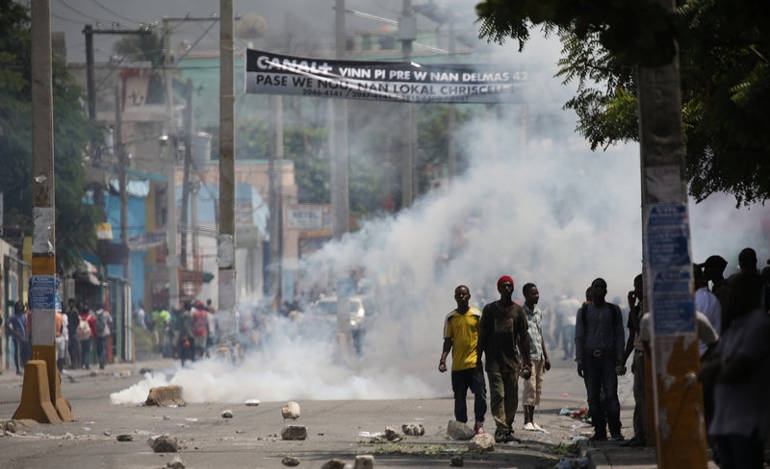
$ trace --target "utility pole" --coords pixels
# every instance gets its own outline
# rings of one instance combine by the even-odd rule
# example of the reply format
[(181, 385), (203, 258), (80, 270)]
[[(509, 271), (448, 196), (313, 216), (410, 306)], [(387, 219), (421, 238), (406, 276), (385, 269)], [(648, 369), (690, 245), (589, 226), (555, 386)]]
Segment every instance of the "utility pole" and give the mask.
[(218, 273), (219, 290), (218, 288), (220, 325), (225, 324), (224, 334), (233, 341), (236, 328), (234, 310), (236, 303), (235, 234), (235, 215), (234, 142), (234, 103), (233, 80), (233, 7), (232, 0), (220, 0), (220, 129), (219, 150), (220, 154), (219, 167), (219, 201), (220, 213), (217, 258), (219, 268)]
[[(402, 191), (402, 209), (411, 206), (414, 200), (416, 191), (415, 164), (416, 143), (417, 137), (415, 119), (415, 104), (410, 102), (405, 105), (407, 115), (404, 123), (406, 127), (404, 133), (406, 140), (402, 153), (401, 177)], [(402, 15), (399, 22), (399, 38), (402, 44), (402, 53), (404, 62), (411, 63), (412, 44), (416, 37), (416, 18), (412, 9), (411, 0), (403, 0)]]
[(61, 395), (60, 381), (56, 361), (55, 336), (55, 302), (58, 286), (56, 274), (55, 243), (55, 204), (52, 63), (50, 20), (50, 0), (31, 0), (31, 81), (32, 115), (32, 189), (34, 224), (30, 286), (28, 296), (28, 301), (32, 314), (31, 328), (32, 359), (26, 362), (20, 404), (13, 416), (14, 419), (30, 419), (43, 423), (55, 423), (74, 420), (67, 402)]
[[(645, 305), (651, 309), (653, 328), (652, 360), (658, 464), (663, 469), (684, 468), (707, 468), (707, 457), (701, 386), (696, 378), (699, 360), (692, 292), (693, 280), (685, 170), (685, 147), (682, 128), (679, 60), (676, 54), (668, 64), (655, 67), (640, 66), (637, 71), (641, 165)], [(673, 13), (675, 6), (673, 0), (655, 0), (666, 12)]]
[[(332, 145), (330, 161), (331, 171), (331, 199), (334, 224), (334, 238), (339, 239), (349, 231), (349, 189), (348, 168), (349, 164), (348, 133), (348, 114), (347, 101), (332, 99), (330, 103), (333, 124), (332, 131)], [(339, 60), (344, 59), (346, 50), (345, 0), (335, 0), (335, 57)]]
[(119, 169), (120, 212), (121, 242), (125, 257), (123, 262), (124, 270), (124, 276), (128, 284), (131, 285), (131, 259), (128, 241), (128, 216), (127, 171), (128, 159), (123, 147), (122, 126), (122, 112), (121, 83), (118, 81), (115, 88), (115, 133), (114, 138), (115, 152), (118, 159)]
[[(455, 138), (456, 122), (457, 113), (456, 104), (450, 102), (449, 107), (448, 130), (448, 180), (451, 185), (456, 175), (456, 168), (457, 164), (456, 157), (456, 142)], [(455, 62), (456, 47), (454, 25), (454, 18), (451, 18), (449, 25), (449, 35), (448, 39), (449, 43), (449, 53), (451, 61)]]
[(169, 290), (168, 291), (168, 311), (171, 311), (179, 305), (179, 259), (177, 255), (177, 237), (178, 231), (176, 193), (176, 161), (178, 153), (176, 120), (173, 102), (173, 79), (170, 75), (171, 60), (169, 20), (163, 17), (163, 29), (162, 33), (163, 49), (163, 70), (166, 92), (166, 109), (169, 125), (167, 140), (171, 142), (172, 147), (167, 165), (167, 196), (166, 201), (167, 209), (166, 240), (168, 253), (166, 260)]
[[(332, 134), (332, 145), (330, 162), (331, 170), (331, 201), (334, 218), (334, 238), (339, 240), (349, 230), (349, 171), (348, 124), (348, 109), (346, 100), (331, 99), (330, 106), (333, 123)], [(340, 287), (345, 278), (336, 278), (337, 294), (337, 325), (338, 343), (345, 357), (350, 356), (352, 340), (348, 311), (347, 299)], [(339, 60), (344, 59), (346, 52), (345, 0), (335, 0), (335, 57)]]
[(269, 162), (270, 220), (270, 292), (274, 297), (276, 307), (280, 308), (283, 301), (282, 277), (283, 246), (283, 197), (282, 183), (284, 150), (283, 145), (283, 110), (282, 95), (272, 95), (268, 97), (270, 104), (270, 114), (273, 116)]
[(183, 269), (188, 269), (188, 260), (187, 256), (188, 248), (188, 232), (196, 227), (191, 227), (189, 223), (189, 214), (191, 185), (192, 141), (192, 80), (188, 78), (186, 90), (186, 103), (184, 123), (185, 127), (184, 140), (185, 151), (184, 152), (183, 175), (182, 200), (181, 227), (181, 247), (180, 251), (181, 265)]

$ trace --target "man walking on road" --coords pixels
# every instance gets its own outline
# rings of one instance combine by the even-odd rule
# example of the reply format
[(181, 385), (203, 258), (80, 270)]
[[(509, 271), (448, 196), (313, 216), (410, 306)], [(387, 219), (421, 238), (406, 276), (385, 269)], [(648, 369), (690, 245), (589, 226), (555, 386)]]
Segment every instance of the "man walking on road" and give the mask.
[(640, 328), (641, 318), (644, 313), (642, 309), (643, 299), (643, 277), (640, 273), (633, 279), (633, 290), (628, 292), (629, 313), (627, 326), (629, 331), (624, 357), (624, 364), (632, 353), (633, 393), (635, 403), (633, 415), (633, 421), (634, 437), (622, 446), (639, 447), (646, 445), (646, 421), (645, 386), (645, 368), (644, 349), (641, 337)]
[(79, 369), (81, 365), (81, 353), (80, 344), (76, 336), (76, 332), (79, 322), (79, 312), (74, 298), (70, 298), (68, 301), (68, 307), (66, 314), (68, 321), (68, 348), (70, 360), (70, 369)]
[(578, 375), (585, 379), (590, 414), (595, 433), (590, 439), (594, 441), (603, 441), (607, 439), (605, 424), (609, 424), (611, 440), (620, 441), (624, 439), (621, 432), (620, 407), (617, 391), (618, 382), (617, 376), (625, 373), (624, 359), (624, 335), (621, 310), (617, 305), (606, 302), (607, 284), (603, 278), (596, 278), (591, 285), (591, 302), (587, 303), (579, 310), (576, 322), (576, 334), (575, 338), (577, 369)]
[(455, 288), (454, 296), (457, 306), (446, 318), (444, 325), (444, 335), (443, 348), (438, 368), (441, 373), (447, 371), (446, 358), (452, 350), (452, 366), (451, 379), (454, 398), (454, 416), (457, 421), (466, 423), (468, 419), (467, 412), (466, 395), (469, 388), (474, 395), (475, 433), (480, 434), (484, 433), (483, 427), (484, 417), (487, 409), (486, 398), (486, 388), (482, 368), (477, 366), (477, 351), (479, 328), (481, 313), (478, 309), (469, 306), (470, 293), (468, 287), (463, 284)]
[(530, 348), (530, 358), (532, 365), (532, 372), (529, 379), (524, 379), (523, 395), (524, 403), (524, 429), (530, 431), (543, 431), (543, 428), (534, 422), (534, 414), (535, 406), (539, 405), (545, 371), (550, 370), (551, 366), (542, 332), (542, 316), (541, 311), (537, 305), (540, 297), (537, 286), (532, 283), (526, 283), (522, 289), (525, 299), (523, 309), (527, 316), (528, 332)]
[(512, 278), (506, 275), (499, 278), (496, 285), (501, 299), (486, 305), (483, 310), (479, 330), (479, 340), (477, 356), (477, 366), (481, 366), (482, 354), (486, 355), (486, 369), (490, 387), (490, 403), (491, 411), (496, 423), (495, 442), (506, 442), (518, 440), (513, 436), (513, 423), (518, 405), (518, 378), (520, 373), (523, 378), (529, 379), (531, 372), (530, 350), (526, 315), (521, 307), (512, 300), (514, 285)]

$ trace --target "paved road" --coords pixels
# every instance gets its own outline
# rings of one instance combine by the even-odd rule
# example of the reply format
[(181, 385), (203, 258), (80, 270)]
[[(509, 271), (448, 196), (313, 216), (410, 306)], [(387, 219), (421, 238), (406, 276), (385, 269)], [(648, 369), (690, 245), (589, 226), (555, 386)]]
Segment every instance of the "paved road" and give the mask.
[[(110, 404), (109, 393), (125, 389), (141, 380), (140, 368), (147, 367), (173, 374), (176, 362), (159, 361), (109, 366), (102, 372), (76, 371), (64, 376), (61, 392), (71, 403), (76, 422), (57, 425), (23, 424), (17, 434), (0, 437), (0, 468), (162, 468), (175, 454), (154, 454), (146, 441), (151, 435), (167, 433), (180, 439), (185, 446), (178, 454), (189, 468), (282, 468), (281, 458), (288, 455), (299, 458), (301, 467), (319, 468), (327, 460), (336, 457), (352, 463), (357, 454), (374, 454), (376, 468), (447, 467), (452, 454), (464, 454), (465, 467), (528, 468), (552, 467), (562, 457), (553, 451), (554, 445), (567, 445), (581, 432), (591, 432), (574, 419), (557, 415), (562, 407), (584, 407), (584, 387), (570, 362), (559, 361), (546, 376), (543, 401), (535, 420), (548, 430), (548, 434), (524, 432), (521, 414), (516, 417), (516, 434), (524, 440), (522, 444), (498, 445), (493, 453), (482, 454), (466, 453), (467, 443), (449, 440), (446, 436), (446, 422), (452, 418), (452, 396), (429, 399), (333, 401), (300, 401), (303, 416), (295, 423), (308, 426), (308, 438), (304, 441), (282, 441), (279, 434), (284, 424), (280, 410), (285, 402), (263, 402), (255, 408), (240, 404), (204, 403), (175, 408), (163, 408)], [(420, 437), (407, 437), (399, 443), (371, 443), (360, 434), (381, 432), (389, 425), (400, 429), (402, 423), (421, 422), (427, 433)], [(17, 407), (21, 386), (21, 378), (7, 374), (0, 375), (0, 419), (9, 419)], [(632, 397), (623, 406), (624, 431), (629, 438)], [(624, 378), (620, 395), (629, 395), (630, 379)], [(118, 434), (131, 434), (132, 442), (117, 442)], [(233, 410), (233, 419), (223, 419), (220, 414), (227, 409)], [(488, 413), (487, 426), (493, 431), (493, 423)]]

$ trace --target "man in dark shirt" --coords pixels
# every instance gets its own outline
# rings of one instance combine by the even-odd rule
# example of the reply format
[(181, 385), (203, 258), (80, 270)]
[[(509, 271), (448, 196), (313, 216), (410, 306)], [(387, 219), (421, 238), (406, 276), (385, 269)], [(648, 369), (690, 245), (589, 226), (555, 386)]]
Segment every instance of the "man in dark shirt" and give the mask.
[(526, 315), (521, 307), (512, 301), (514, 286), (512, 278), (508, 276), (502, 276), (497, 282), (497, 288), (501, 299), (484, 306), (479, 327), (479, 334), (477, 358), (477, 368), (482, 366), (482, 354), (486, 355), (486, 368), (490, 389), (490, 408), (496, 424), (495, 442), (515, 441), (512, 427), (518, 404), (518, 381), (519, 373), (527, 380), (531, 374), (531, 367), (528, 330)]
[(607, 286), (605, 279), (597, 278), (591, 284), (591, 302), (584, 305), (578, 313), (575, 338), (577, 369), (578, 375), (585, 380), (588, 398), (589, 410), (594, 428), (593, 442), (607, 440), (605, 425), (609, 425), (611, 437), (614, 441), (622, 441), (619, 400), (617, 393), (617, 375), (625, 374), (624, 357), (624, 336), (622, 316), (620, 309), (617, 305), (606, 302)]
[(633, 379), (633, 393), (635, 404), (633, 418), (634, 437), (622, 446), (646, 446), (646, 433), (645, 376), (644, 348), (641, 340), (640, 327), (641, 316), (645, 313), (642, 309), (643, 293), (643, 277), (640, 273), (633, 279), (633, 290), (628, 292), (628, 303), (630, 308), (627, 325), (629, 332), (624, 355), (624, 363), (626, 363), (629, 356), (633, 355), (632, 367)]
[(71, 298), (68, 301), (68, 307), (65, 313), (68, 319), (68, 345), (71, 369), (79, 369), (81, 364), (80, 347), (79, 341), (76, 337), (76, 332), (79, 322), (79, 311), (76, 305), (75, 299)]

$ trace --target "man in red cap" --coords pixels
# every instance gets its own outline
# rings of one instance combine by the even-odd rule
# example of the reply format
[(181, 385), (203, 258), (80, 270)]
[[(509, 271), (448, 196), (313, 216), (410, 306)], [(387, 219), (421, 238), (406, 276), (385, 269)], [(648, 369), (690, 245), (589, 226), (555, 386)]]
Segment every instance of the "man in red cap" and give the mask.
[(477, 360), (477, 367), (482, 367), (482, 353), (486, 356), (486, 369), (490, 390), (490, 408), (496, 424), (495, 442), (508, 442), (517, 440), (513, 435), (513, 423), (518, 404), (518, 378), (520, 373), (527, 380), (531, 374), (531, 366), (528, 327), (526, 315), (522, 308), (511, 299), (514, 288), (513, 278), (506, 275), (498, 278), (497, 285), (500, 299), (486, 305), (483, 309), (479, 329)]

